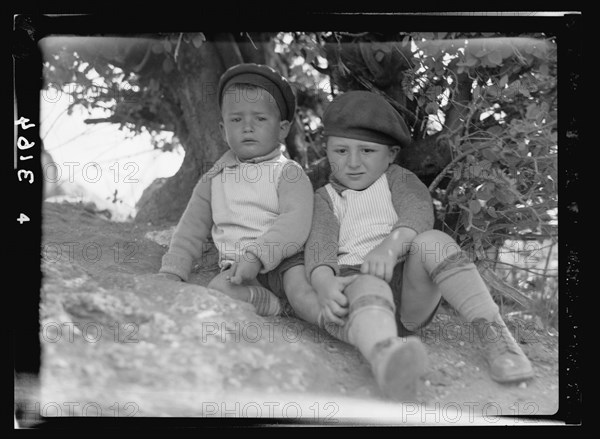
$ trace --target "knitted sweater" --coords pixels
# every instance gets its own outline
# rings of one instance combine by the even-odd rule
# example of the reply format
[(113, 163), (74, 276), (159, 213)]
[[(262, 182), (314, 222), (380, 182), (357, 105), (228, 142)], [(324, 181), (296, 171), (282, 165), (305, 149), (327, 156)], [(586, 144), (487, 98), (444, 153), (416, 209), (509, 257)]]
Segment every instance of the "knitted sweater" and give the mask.
[(202, 176), (196, 185), (191, 198), (174, 232), (168, 252), (163, 256), (160, 272), (175, 274), (184, 280), (188, 279), (194, 261), (202, 255), (207, 238), (211, 235), (219, 251), (221, 261), (238, 259), (246, 250), (256, 256), (262, 263), (261, 273), (273, 270), (283, 259), (301, 251), (309, 233), (312, 218), (313, 196), (312, 185), (300, 165), (284, 157), (278, 149), (266, 156), (255, 159), (250, 162), (242, 162), (230, 151), (226, 152), (207, 173)]
[[(370, 233), (374, 229), (381, 226), (382, 221), (390, 222), (389, 227), (390, 233), (397, 228), (406, 227), (415, 230), (418, 234), (433, 228), (434, 220), (432, 199), (427, 188), (415, 174), (393, 163), (384, 174), (388, 184), (391, 202), (397, 216), (395, 223), (389, 221), (396, 216), (385, 215), (385, 218), (371, 217), (369, 221), (361, 221), (364, 226), (364, 234)], [(335, 274), (339, 274), (339, 258), (343, 255), (340, 251), (340, 235), (341, 225), (335, 212), (334, 202), (328, 192), (327, 186), (333, 189), (339, 194), (351, 190), (332, 179), (329, 184), (318, 189), (314, 197), (314, 211), (311, 231), (305, 247), (305, 260), (307, 273), (310, 279), (313, 270), (319, 266), (324, 265), (331, 267)], [(371, 247), (368, 252), (378, 244), (371, 240)], [(379, 178), (372, 186), (381, 181)]]

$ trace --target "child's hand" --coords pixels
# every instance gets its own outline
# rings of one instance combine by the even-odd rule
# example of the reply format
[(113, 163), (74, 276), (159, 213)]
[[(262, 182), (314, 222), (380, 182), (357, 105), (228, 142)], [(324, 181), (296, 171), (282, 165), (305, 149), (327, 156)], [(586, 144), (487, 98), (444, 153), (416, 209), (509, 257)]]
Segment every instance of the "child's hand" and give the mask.
[(345, 317), (348, 313), (348, 300), (346, 296), (343, 292), (346, 287), (356, 279), (357, 275), (345, 277), (335, 277), (325, 284), (315, 288), (318, 294), (318, 300), (322, 310), (325, 320), (340, 325), (345, 324), (341, 317)]
[(365, 257), (362, 265), (361, 266), (361, 273), (368, 274), (378, 277), (389, 283), (392, 279), (394, 268), (397, 262), (397, 253), (393, 251), (390, 247), (385, 245), (382, 243), (369, 252)]
[(236, 285), (245, 284), (255, 279), (262, 267), (261, 261), (255, 255), (247, 255), (239, 263), (235, 263), (230, 267), (229, 279), (231, 283)]

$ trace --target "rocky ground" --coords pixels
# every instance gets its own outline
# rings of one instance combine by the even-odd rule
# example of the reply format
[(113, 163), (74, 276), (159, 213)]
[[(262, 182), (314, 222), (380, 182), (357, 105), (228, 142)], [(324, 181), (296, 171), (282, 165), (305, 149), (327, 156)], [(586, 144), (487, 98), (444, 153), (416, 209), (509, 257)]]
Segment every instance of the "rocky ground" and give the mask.
[(263, 318), (255, 314), (252, 306), (232, 300), (219, 292), (203, 287), (216, 272), (214, 254), (207, 254), (188, 284), (154, 278), (170, 238), (168, 230), (144, 224), (112, 222), (78, 204), (44, 204), (41, 322), (42, 366), (39, 406), (42, 416), (78, 416), (244, 418), (283, 419), (291, 422), (332, 423), (357, 422), (403, 424), (503, 423), (495, 415), (549, 415), (558, 410), (558, 337), (538, 327), (513, 320), (508, 323), (534, 366), (536, 377), (528, 382), (502, 386), (488, 378), (485, 362), (465, 325), (449, 310), (441, 309), (432, 323), (420, 334), (429, 351), (430, 365), (419, 386), (419, 402), (402, 404), (386, 401), (378, 390), (368, 365), (353, 347), (333, 339), (318, 328), (292, 317)]

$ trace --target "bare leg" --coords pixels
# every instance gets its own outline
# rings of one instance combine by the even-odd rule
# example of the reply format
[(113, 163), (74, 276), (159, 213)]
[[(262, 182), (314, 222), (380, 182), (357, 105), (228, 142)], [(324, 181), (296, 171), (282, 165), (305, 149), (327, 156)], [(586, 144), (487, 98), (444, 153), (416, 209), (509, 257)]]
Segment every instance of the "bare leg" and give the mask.
[(285, 293), (288, 300), (298, 317), (312, 324), (319, 324), (318, 320), (320, 311), (317, 294), (308, 281), (305, 272), (305, 265), (297, 265), (284, 272), (283, 279), (283, 284)]
[(400, 312), (402, 324), (411, 331), (417, 328), (430, 316), (439, 302), (442, 293), (438, 287), (431, 278), (429, 273), (441, 262), (442, 258), (452, 255), (460, 251), (458, 244), (448, 235), (442, 232), (432, 230), (418, 235), (411, 244), (404, 267), (400, 305)]
[(470, 261), (451, 237), (441, 231), (431, 230), (419, 235), (414, 239), (405, 264), (400, 311), (402, 323), (409, 329), (414, 329), (425, 321), (432, 313), (441, 295), (458, 311), (463, 318), (472, 323), (483, 346), (486, 358), (490, 366), (490, 376), (497, 382), (509, 382), (532, 378), (533, 370), (530, 362), (516, 342), (501, 317), (498, 307), (492, 298), (475, 265)]

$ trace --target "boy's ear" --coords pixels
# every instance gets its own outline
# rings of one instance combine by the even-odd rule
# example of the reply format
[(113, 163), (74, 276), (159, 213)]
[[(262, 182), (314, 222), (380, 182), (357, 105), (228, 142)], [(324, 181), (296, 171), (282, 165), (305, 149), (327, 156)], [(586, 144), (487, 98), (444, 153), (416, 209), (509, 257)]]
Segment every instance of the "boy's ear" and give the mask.
[(225, 131), (224, 122), (222, 121), (219, 122), (219, 127), (223, 140), (227, 143), (226, 133)]
[(400, 146), (396, 145), (389, 147), (389, 153), (390, 161), (392, 164), (395, 160), (397, 156), (400, 151)]
[(279, 142), (284, 142), (289, 133), (291, 127), (291, 123), (287, 120), (281, 120), (280, 123)]

